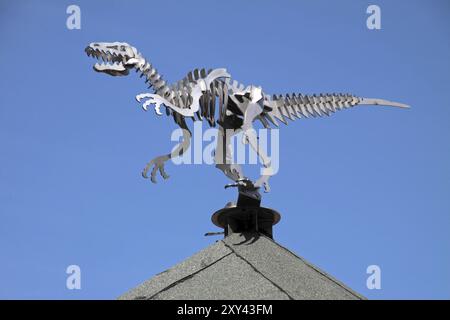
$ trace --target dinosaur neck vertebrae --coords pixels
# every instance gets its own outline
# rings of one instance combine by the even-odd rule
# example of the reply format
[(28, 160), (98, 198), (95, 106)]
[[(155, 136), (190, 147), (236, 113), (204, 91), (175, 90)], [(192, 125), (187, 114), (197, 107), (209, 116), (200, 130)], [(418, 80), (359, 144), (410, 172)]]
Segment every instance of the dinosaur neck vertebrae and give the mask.
[(140, 77), (145, 77), (146, 78), (145, 82), (149, 84), (149, 88), (153, 87), (156, 93), (164, 97), (167, 97), (171, 90), (167, 85), (165, 80), (163, 80), (162, 75), (152, 65), (149, 61), (142, 57), (141, 57), (136, 67), (136, 71), (141, 73)]

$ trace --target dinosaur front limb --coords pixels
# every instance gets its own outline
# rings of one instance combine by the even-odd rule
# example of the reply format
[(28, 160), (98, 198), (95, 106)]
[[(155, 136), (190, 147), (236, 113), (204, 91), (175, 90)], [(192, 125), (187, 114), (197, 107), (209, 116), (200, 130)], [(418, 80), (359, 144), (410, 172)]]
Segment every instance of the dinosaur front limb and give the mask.
[(152, 104), (155, 106), (154, 109), (158, 116), (163, 114), (160, 109), (162, 104), (171, 109), (176, 112), (185, 117), (193, 117), (200, 108), (200, 99), (205, 92), (209, 90), (211, 83), (215, 80), (221, 78), (229, 78), (230, 76), (226, 71), (226, 69), (215, 69), (211, 71), (205, 79), (198, 79), (195, 84), (192, 85), (189, 93), (192, 99), (192, 103), (186, 108), (181, 108), (177, 106), (165, 98), (157, 94), (146, 93), (140, 94), (136, 96), (136, 100), (140, 103), (143, 98), (149, 99), (142, 106), (145, 111), (147, 111), (148, 106)]
[(157, 115), (162, 115), (162, 113), (160, 109), (162, 104), (163, 105), (184, 116), (192, 116), (194, 113), (189, 112), (189, 109), (183, 109), (176, 106), (163, 97), (157, 94), (145, 93), (136, 96), (136, 100), (140, 103), (142, 99), (147, 99), (143, 105), (142, 104), (142, 108), (146, 111), (148, 110), (148, 106), (152, 104), (154, 105), (154, 109)]

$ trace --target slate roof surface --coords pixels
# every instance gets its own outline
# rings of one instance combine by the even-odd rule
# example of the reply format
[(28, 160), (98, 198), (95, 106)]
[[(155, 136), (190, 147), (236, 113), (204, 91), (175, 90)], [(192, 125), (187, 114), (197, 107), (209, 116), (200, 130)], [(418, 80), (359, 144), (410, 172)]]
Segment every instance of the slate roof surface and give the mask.
[(319, 269), (267, 237), (260, 234), (233, 234), (215, 243), (184, 261), (146, 281), (118, 298), (121, 299), (195, 299), (255, 300), (268, 299), (292, 299), (296, 300), (323, 299), (344, 300), (351, 299), (366, 299)]

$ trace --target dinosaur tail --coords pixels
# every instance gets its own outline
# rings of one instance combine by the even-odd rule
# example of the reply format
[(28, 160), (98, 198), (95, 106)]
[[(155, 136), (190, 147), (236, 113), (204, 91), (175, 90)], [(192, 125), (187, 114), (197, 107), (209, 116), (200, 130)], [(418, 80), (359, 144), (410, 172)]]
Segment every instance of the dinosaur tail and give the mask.
[(406, 104), (380, 99), (358, 97), (350, 94), (327, 94), (311, 95), (293, 94), (291, 95), (287, 94), (285, 95), (274, 95), (271, 99), (267, 99), (266, 104), (270, 111), (266, 112), (261, 115), (261, 121), (267, 125), (269, 121), (278, 126), (277, 120), (287, 124), (287, 119), (293, 120), (301, 118), (328, 116), (337, 111), (350, 108), (359, 105), (375, 105), (396, 107), (403, 108), (410, 108)]

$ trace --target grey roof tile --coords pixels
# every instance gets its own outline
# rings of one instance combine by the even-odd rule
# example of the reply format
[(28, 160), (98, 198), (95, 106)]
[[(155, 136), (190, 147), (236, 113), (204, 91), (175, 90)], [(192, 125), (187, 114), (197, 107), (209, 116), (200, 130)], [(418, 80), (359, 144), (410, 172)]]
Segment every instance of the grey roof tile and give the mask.
[(160, 273), (119, 297), (119, 299), (146, 299), (154, 295), (163, 289), (176, 283), (180, 280), (188, 276), (190, 276), (216, 262), (225, 256), (231, 253), (231, 250), (226, 247), (220, 240), (210, 246), (164, 272)]
[(245, 261), (233, 254), (229, 254), (220, 263), (216, 263), (196, 274), (192, 277), (190, 277), (176, 285), (169, 288), (152, 297), (154, 299), (175, 299), (179, 300), (192, 299), (199, 300), (216, 299), (264, 299), (288, 299), (289, 297), (272, 284), (272, 283), (251, 268)]
[(271, 239), (263, 235), (255, 234), (247, 234), (245, 235), (233, 234), (222, 240), (226, 245), (238, 255), (247, 261), (257, 270), (276, 285), (281, 288), (294, 299), (364, 299), (363, 297), (350, 289), (343, 284), (324, 272), (275, 242)]
[(170, 269), (159, 274), (123, 295), (118, 299), (270, 299), (364, 299), (364, 298), (324, 272), (267, 237), (256, 233), (247, 233), (243, 234), (231, 234), (223, 240), (219, 241)]

